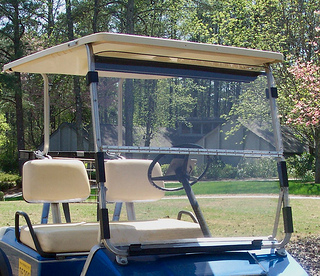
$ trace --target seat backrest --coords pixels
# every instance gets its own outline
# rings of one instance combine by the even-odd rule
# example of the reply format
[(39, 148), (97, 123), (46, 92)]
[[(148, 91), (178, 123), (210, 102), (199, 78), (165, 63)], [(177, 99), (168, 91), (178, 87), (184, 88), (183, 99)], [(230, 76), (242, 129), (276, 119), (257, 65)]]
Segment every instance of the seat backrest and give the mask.
[(88, 176), (84, 164), (80, 160), (72, 159), (41, 159), (37, 160), (28, 161), (24, 164), (23, 169), (22, 186), (24, 199), (28, 202), (39, 203), (43, 203), (78, 202), (87, 199), (90, 194), (90, 186)]
[[(150, 165), (152, 161), (151, 160), (129, 159), (121, 159), (117, 160), (105, 161), (106, 183), (107, 190), (106, 195), (106, 200), (109, 202), (128, 202), (151, 201), (160, 200), (164, 195), (164, 191), (156, 188), (149, 182), (147, 174)], [(152, 174), (153, 177), (162, 175), (161, 166), (157, 163), (154, 168)], [(164, 187), (164, 181), (156, 181), (157, 185)]]

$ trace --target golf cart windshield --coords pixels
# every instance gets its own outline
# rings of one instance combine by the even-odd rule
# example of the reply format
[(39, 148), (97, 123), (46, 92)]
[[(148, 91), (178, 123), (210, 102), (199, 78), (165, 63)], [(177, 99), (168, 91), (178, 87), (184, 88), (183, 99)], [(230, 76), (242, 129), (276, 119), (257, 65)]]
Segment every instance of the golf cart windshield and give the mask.
[[(179, 144), (194, 143), (200, 145), (203, 149), (190, 149), (190, 153), (203, 155), (209, 154), (228, 164), (237, 165), (244, 157), (278, 157), (282, 154), (276, 150), (269, 100), (266, 95), (267, 79), (265, 74), (220, 70), (209, 72), (187, 71), (185, 75), (180, 69), (170, 73), (163, 70), (162, 75), (154, 75), (150, 78), (119, 79), (113, 78), (100, 78), (98, 88), (100, 121), (102, 132), (102, 143), (104, 151), (141, 154), (164, 153), (176, 153), (182, 150), (176, 148)], [(121, 128), (121, 137), (107, 132), (111, 127), (116, 131), (120, 121), (121, 126), (123, 116), (119, 117), (118, 108), (118, 99), (123, 97), (124, 93), (134, 100), (126, 108), (131, 108), (131, 114), (126, 114), (125, 119), (133, 121), (133, 129)], [(99, 64), (99, 69), (110, 68), (108, 64)], [(127, 131), (132, 131), (132, 140), (128, 142), (128, 135)]]
[[(144, 187), (138, 193), (138, 187), (142, 181), (129, 185), (125, 191), (129, 196), (124, 199), (117, 194), (121, 173), (130, 181), (140, 173), (150, 181), (146, 186), (162, 191), (184, 191), (195, 213), (194, 221), (200, 224), (202, 237), (222, 236), (225, 227), (236, 236), (270, 236), (268, 246), (282, 249), (292, 233), (291, 209), (288, 204), (288, 190), (280, 128), (276, 107), (277, 90), (274, 86), (270, 64), (282, 61), (282, 55), (276, 53), (213, 45), (134, 36), (101, 33), (93, 35), (46, 50), (6, 65), (4, 70), (44, 74), (46, 95), (48, 94), (46, 74), (57, 74), (86, 75), (91, 95), (94, 149), (96, 157), (97, 181), (99, 185), (99, 200), (101, 232), (101, 239), (110, 250), (119, 256), (144, 254), (149, 250), (159, 250), (159, 245), (144, 252), (142, 247), (129, 246), (125, 250), (113, 247), (112, 241), (112, 223), (108, 221), (106, 202), (128, 202), (129, 220), (149, 218), (149, 206), (144, 206), (143, 217), (136, 217), (131, 203), (158, 199), (164, 196), (158, 194), (149, 199), (144, 196), (148, 189)], [(213, 198), (207, 209), (218, 208), (212, 212), (217, 216), (206, 221), (195, 199), (191, 186), (200, 180), (207, 180), (209, 184), (207, 192), (200, 188), (198, 194), (225, 194), (269, 193), (268, 187), (273, 194), (279, 184), (273, 180), (279, 176), (280, 180), (280, 197), (264, 197), (265, 203), (258, 197), (252, 202), (247, 196), (244, 205), (242, 201), (224, 214), (220, 207), (229, 207), (228, 197)], [(217, 251), (258, 249), (263, 246), (261, 240), (253, 239), (248, 243), (236, 240), (232, 246), (216, 246)], [(275, 241), (282, 206), (284, 215), (285, 237), (282, 243)], [(44, 154), (49, 153), (48, 108), (45, 132)], [(118, 165), (123, 166), (116, 177), (114, 193), (111, 176)], [(185, 247), (185, 252), (194, 252), (196, 246), (206, 248), (198, 242)], [(231, 214), (237, 222), (228, 228), (228, 218), (218, 220)], [(242, 225), (248, 223), (252, 226), (249, 233), (242, 232)], [(168, 246), (164, 253), (175, 253), (176, 246)], [(125, 158), (130, 161), (119, 163), (107, 160)], [(256, 180), (236, 183), (230, 180), (254, 179)], [(114, 211), (115, 222), (120, 216), (119, 208)], [(131, 168), (139, 168), (147, 164), (149, 168), (140, 170)], [(262, 211), (267, 215), (257, 222)], [(166, 217), (163, 213), (155, 212), (155, 216)], [(136, 162), (131, 160), (148, 160), (153, 162)], [(244, 217), (237, 211), (243, 207)], [(189, 231), (193, 227), (184, 227), (180, 227)], [(209, 244), (211, 252), (215, 245)], [(262, 186), (258, 181), (265, 179)], [(214, 190), (220, 185), (222, 189)]]
[[(259, 68), (254, 71), (247, 71), (189, 66), (176, 67), (172, 66), (168, 68), (160, 63), (146, 62), (137, 64), (120, 59), (111, 59), (98, 56), (95, 60), (100, 77), (97, 88), (102, 149), (110, 155), (120, 155), (126, 158), (153, 160), (159, 154), (165, 155), (159, 161), (167, 180), (164, 185), (173, 191), (168, 196), (186, 194), (182, 192), (173, 193), (174, 189), (179, 186), (172, 177), (178, 165), (183, 162), (179, 156), (190, 154), (189, 162), (190, 174), (196, 178), (209, 166), (203, 179), (207, 181), (194, 186), (196, 194), (203, 194), (204, 183), (211, 183), (206, 193), (213, 194), (218, 193), (235, 195), (261, 193), (261, 183), (263, 183), (265, 195), (277, 190), (277, 161), (282, 155), (281, 145), (277, 145), (272, 119), (273, 119), (268, 88), (267, 74)], [(235, 205), (230, 205), (238, 211), (237, 226), (229, 230), (227, 236), (272, 236), (274, 224), (274, 213), (277, 208), (277, 198), (246, 198), (247, 205), (242, 205), (243, 199), (232, 199), (240, 201)], [(219, 222), (220, 218), (209, 218), (208, 227), (215, 237), (226, 236), (222, 229), (228, 221), (227, 217), (223, 223)], [(227, 204), (231, 197), (214, 199), (210, 201), (215, 207)], [(126, 78), (103, 77), (111, 72), (123, 73), (131, 72), (132, 78), (126, 74)], [(264, 220), (257, 223), (258, 211), (266, 214)], [(244, 224), (251, 225), (252, 233), (246, 233)], [(246, 208), (256, 208), (257, 213), (246, 213)], [(137, 203), (135, 208), (150, 208), (141, 203)], [(229, 217), (228, 212), (219, 210), (221, 216)], [(155, 218), (159, 213), (148, 214), (149, 218)], [(128, 120), (132, 120), (132, 128), (129, 127)], [(220, 185), (220, 193), (215, 185)], [(167, 212), (159, 216), (168, 216)], [(170, 218), (176, 214), (169, 214)], [(137, 218), (144, 219), (144, 215)], [(200, 205), (203, 199), (199, 199)]]

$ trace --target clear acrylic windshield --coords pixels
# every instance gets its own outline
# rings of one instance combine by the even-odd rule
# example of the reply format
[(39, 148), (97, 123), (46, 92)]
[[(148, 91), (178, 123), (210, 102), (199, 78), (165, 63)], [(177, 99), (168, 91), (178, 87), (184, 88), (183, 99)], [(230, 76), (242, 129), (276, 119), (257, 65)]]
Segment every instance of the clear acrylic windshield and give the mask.
[[(227, 156), (247, 157), (256, 156), (277, 156), (269, 104), (265, 91), (267, 87), (266, 75), (253, 76), (223, 75), (219, 74), (217, 79), (209, 79), (176, 77), (153, 79), (130, 79), (100, 78), (98, 91), (99, 97), (100, 119), (103, 144), (107, 150), (113, 151), (115, 146), (133, 146), (126, 149), (135, 154), (152, 152), (152, 148), (166, 148), (188, 143), (195, 143), (206, 149), (211, 150), (211, 154), (216, 155), (223, 159)], [(122, 122), (123, 141), (118, 141), (118, 120), (122, 121), (118, 114), (118, 107), (119, 87), (123, 95), (123, 105)], [(120, 150), (126, 152), (125, 147)]]
[[(182, 149), (189, 147), (190, 153), (195, 160), (194, 175), (200, 174), (207, 161), (206, 155), (210, 155), (211, 164), (203, 180), (208, 183), (209, 194), (218, 197), (213, 200), (199, 199), (200, 203), (215, 209), (214, 218), (208, 217), (208, 224), (215, 236), (226, 236), (223, 231), (230, 220), (237, 220), (230, 230), (229, 236), (268, 235), (272, 234), (274, 218), (277, 202), (278, 185), (276, 160), (280, 154), (276, 150), (269, 100), (266, 95), (267, 79), (266, 74), (229, 74), (213, 73), (205, 78), (177, 77), (170, 77), (123, 79), (100, 77), (98, 89), (100, 122), (103, 148), (106, 152), (120, 154), (128, 158), (136, 158), (153, 159), (158, 153), (186, 153)], [(137, 215), (137, 219), (161, 217), (173, 217), (177, 215), (168, 211), (164, 214), (142, 212), (142, 216)], [(243, 194), (275, 195), (274, 197), (242, 198)], [(204, 183), (193, 186), (196, 194), (204, 194)], [(123, 97), (123, 113), (118, 113), (118, 99)], [(227, 193), (237, 197), (229, 202), (224, 197)], [(193, 148), (189, 144), (197, 144), (203, 149)], [(263, 212), (265, 215), (263, 221), (257, 221)], [(161, 164), (165, 175), (168, 166)], [(143, 207), (137, 206), (138, 210), (148, 208), (142, 203)], [(226, 204), (232, 208), (220, 209)], [(184, 195), (183, 191), (171, 195)], [(247, 224), (251, 225), (249, 234)], [(120, 129), (118, 123), (123, 124)], [(270, 221), (265, 224), (265, 219)], [(205, 217), (207, 212), (204, 208)]]

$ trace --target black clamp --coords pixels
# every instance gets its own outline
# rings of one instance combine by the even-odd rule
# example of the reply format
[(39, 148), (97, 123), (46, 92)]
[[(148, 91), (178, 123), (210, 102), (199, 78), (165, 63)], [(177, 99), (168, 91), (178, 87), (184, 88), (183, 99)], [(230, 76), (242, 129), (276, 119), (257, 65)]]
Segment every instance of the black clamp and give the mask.
[(90, 84), (94, 82), (98, 83), (99, 81), (98, 72), (96, 71), (88, 71), (87, 75), (86, 76), (87, 85), (89, 86)]
[[(271, 87), (270, 89), (272, 99), (273, 98), (278, 98), (278, 92), (276, 87)], [(269, 98), (269, 88), (267, 88), (266, 91), (266, 96), (268, 100)]]

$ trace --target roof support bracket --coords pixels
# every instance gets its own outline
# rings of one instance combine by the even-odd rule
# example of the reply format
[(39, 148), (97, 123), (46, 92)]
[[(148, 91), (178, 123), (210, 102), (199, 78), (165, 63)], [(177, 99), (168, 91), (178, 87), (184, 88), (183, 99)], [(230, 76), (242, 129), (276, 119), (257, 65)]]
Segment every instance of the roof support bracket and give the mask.
[(98, 76), (98, 72), (96, 71), (88, 71), (87, 75), (86, 76), (87, 85), (89, 86), (90, 84), (95, 82), (96, 83), (100, 82), (99, 81)]

